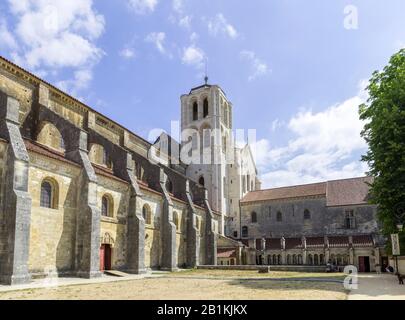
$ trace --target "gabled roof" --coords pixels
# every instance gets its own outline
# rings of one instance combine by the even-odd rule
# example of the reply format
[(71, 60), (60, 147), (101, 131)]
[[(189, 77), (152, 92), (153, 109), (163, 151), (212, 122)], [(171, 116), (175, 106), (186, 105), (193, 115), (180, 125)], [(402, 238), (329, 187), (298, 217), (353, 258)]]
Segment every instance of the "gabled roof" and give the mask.
[(301, 198), (315, 196), (326, 197), (326, 206), (342, 206), (367, 204), (369, 195), (369, 184), (373, 181), (372, 177), (359, 177), (361, 178), (356, 178), (337, 180), (311, 184), (293, 186), (253, 191), (248, 193), (241, 201), (241, 204), (259, 201), (280, 200), (294, 198)]
[(296, 186), (286, 187), (270, 189), (253, 191), (248, 193), (241, 201), (241, 203), (270, 200), (275, 200), (302, 197), (322, 195), (326, 195), (326, 183), (316, 183), (314, 184), (302, 185)]

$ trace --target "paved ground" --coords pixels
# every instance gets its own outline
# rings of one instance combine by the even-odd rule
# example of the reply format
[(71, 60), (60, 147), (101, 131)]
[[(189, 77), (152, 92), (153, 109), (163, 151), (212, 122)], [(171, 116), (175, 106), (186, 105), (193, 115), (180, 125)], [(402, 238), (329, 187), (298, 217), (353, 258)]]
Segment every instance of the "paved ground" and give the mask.
[(348, 299), (351, 300), (405, 300), (405, 285), (399, 285), (398, 282), (397, 277), (391, 274), (359, 274), (358, 289), (350, 292)]
[(55, 280), (36, 280), (28, 285), (15, 287), (5, 286), (0, 286), (0, 299), (90, 299), (94, 300), (117, 299), (136, 299), (140, 300), (157, 299), (181, 300), (188, 299), (202, 300), (245, 299), (255, 299), (264, 300), (268, 299), (321, 300), (369, 300), (398, 299), (405, 300), (405, 285), (399, 285), (395, 276), (388, 274), (360, 274), (358, 280), (358, 289), (348, 293), (344, 288), (342, 282), (344, 275), (340, 274), (281, 272), (272, 272), (268, 274), (259, 274), (253, 271), (211, 271), (195, 270), (175, 273), (157, 272), (141, 276), (131, 276), (123, 278), (108, 276), (91, 280), (72, 278), (63, 278)]
[(89, 299), (93, 300), (118, 299), (137, 299), (142, 300), (157, 299), (182, 300), (186, 299), (205, 300), (223, 300), (258, 299), (262, 300), (271, 299), (294, 299), (298, 300), (309, 299), (322, 299), (343, 300), (347, 298), (347, 292), (340, 281), (333, 277), (329, 279), (324, 277), (319, 278), (317, 274), (306, 274), (305, 278), (292, 277), (290, 280), (285, 273), (274, 273), (262, 276), (256, 272), (253, 274), (249, 272), (245, 274), (225, 276), (221, 273), (207, 276), (196, 271), (187, 276), (187, 271), (173, 274), (155, 274), (142, 278), (141, 277), (129, 279), (121, 278), (119, 282), (110, 277), (94, 280), (62, 279), (58, 286), (52, 286), (52, 282), (48, 283), (37, 283), (35, 288), (20, 288), (16, 291), (0, 291), (0, 299)]

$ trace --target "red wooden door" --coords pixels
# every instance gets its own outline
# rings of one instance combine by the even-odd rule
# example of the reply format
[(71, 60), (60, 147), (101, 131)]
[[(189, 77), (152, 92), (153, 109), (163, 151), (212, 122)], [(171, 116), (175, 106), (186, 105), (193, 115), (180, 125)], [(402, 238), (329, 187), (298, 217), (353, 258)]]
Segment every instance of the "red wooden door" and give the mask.
[(111, 246), (109, 245), (105, 245), (104, 256), (104, 264), (105, 270), (111, 270)]
[(359, 257), (359, 272), (365, 272), (365, 257)]
[(105, 269), (105, 246), (103, 243), (100, 248), (100, 271), (104, 271)]

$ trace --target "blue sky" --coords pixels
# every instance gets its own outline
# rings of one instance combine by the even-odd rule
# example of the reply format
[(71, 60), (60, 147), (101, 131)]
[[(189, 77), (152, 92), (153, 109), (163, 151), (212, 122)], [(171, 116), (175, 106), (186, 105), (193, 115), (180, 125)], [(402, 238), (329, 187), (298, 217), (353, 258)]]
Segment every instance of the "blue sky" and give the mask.
[(203, 83), (204, 61), (208, 58), (209, 82), (221, 85), (234, 107), (234, 127), (244, 129), (256, 128), (258, 142), (254, 145), (259, 170), (265, 187), (304, 183), (363, 175), (367, 167), (358, 160), (367, 147), (359, 136), (362, 125), (357, 116), (357, 107), (366, 97), (362, 89), (373, 71), (382, 68), (393, 53), (405, 46), (405, 2), (401, 0), (380, 1), (376, 0), (347, 1), (301, 0), (198, 0), (73, 0), (69, 1), (49, 0), (3, 0), (0, 4), (0, 53), (82, 100), (89, 105), (145, 138), (152, 128), (170, 129), (170, 120), (178, 120), (180, 111), (179, 97), (193, 87)]

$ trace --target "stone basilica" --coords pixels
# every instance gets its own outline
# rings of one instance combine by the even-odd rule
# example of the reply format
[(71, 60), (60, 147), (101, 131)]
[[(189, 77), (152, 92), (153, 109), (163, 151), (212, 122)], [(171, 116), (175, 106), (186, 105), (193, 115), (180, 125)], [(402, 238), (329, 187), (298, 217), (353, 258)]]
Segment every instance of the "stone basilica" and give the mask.
[[(376, 264), (384, 263), (384, 239), (380, 238), (375, 207), (367, 204), (369, 178), (361, 178), (266, 190), (262, 190), (254, 160), (249, 145), (235, 147), (232, 142), (232, 106), (220, 86), (206, 84), (192, 89), (189, 93), (181, 96), (181, 142), (163, 133), (153, 144), (6, 59), (0, 58), (0, 281), (5, 284), (25, 283), (34, 277), (54, 276), (97, 277), (105, 270), (119, 270), (129, 273), (143, 273), (150, 269), (173, 270), (201, 265), (268, 264), (274, 267), (317, 267), (331, 261), (337, 265), (355, 264), (362, 271), (373, 271)], [(190, 161), (183, 161), (183, 149), (189, 156)]]

